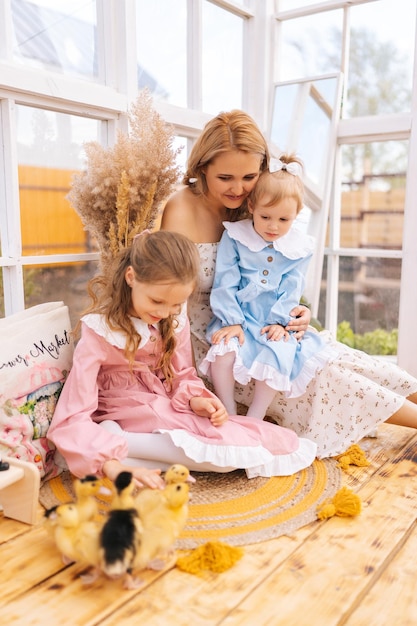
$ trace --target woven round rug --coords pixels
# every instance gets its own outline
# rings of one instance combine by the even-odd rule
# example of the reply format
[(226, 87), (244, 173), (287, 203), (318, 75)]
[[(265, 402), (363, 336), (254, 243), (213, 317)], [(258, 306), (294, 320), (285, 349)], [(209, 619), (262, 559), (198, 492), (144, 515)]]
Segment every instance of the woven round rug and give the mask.
[[(258, 478), (248, 479), (244, 471), (240, 470), (222, 474), (210, 472), (205, 473), (191, 472), (197, 481), (190, 485), (191, 498), (187, 523), (176, 545), (176, 549), (191, 549), (210, 541), (221, 541), (236, 546), (241, 546), (260, 542), (293, 533), (299, 528), (317, 519), (316, 510), (323, 501), (333, 497), (341, 487), (342, 473), (335, 459), (317, 460), (308, 468), (288, 477)], [(72, 484), (72, 477), (68, 472), (65, 472), (43, 484), (40, 493), (40, 502), (47, 509), (64, 502), (74, 501), (75, 496)], [(109, 508), (111, 496), (99, 494), (98, 498), (100, 511), (104, 516)], [(111, 487), (110, 481), (104, 479), (104, 486)]]

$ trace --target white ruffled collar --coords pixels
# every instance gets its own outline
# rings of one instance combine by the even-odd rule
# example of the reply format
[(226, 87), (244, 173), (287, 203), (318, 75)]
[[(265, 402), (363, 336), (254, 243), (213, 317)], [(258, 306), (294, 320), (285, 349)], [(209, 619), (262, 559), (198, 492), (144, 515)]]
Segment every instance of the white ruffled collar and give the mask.
[[(117, 348), (124, 349), (126, 345), (126, 335), (121, 331), (115, 331), (109, 328), (106, 322), (104, 315), (92, 313), (82, 317), (81, 320), (84, 323), (97, 334), (103, 337), (109, 343)], [(145, 322), (138, 318), (131, 316), (130, 318), (136, 330), (141, 337), (139, 349), (143, 347), (149, 341), (151, 334), (150, 328)], [(187, 314), (186, 304), (184, 304), (180, 313), (176, 317), (178, 321), (178, 325), (175, 329), (176, 334), (184, 328), (186, 322)], [(153, 325), (153, 327), (158, 330), (158, 324)]]
[(282, 253), (286, 258), (291, 259), (303, 258), (309, 255), (314, 251), (315, 243), (314, 238), (304, 233), (294, 226), (290, 229), (288, 233), (273, 242), (267, 242), (254, 230), (251, 218), (234, 222), (222, 222), (230, 237), (241, 243), (254, 252), (258, 252), (272, 244), (274, 249)]

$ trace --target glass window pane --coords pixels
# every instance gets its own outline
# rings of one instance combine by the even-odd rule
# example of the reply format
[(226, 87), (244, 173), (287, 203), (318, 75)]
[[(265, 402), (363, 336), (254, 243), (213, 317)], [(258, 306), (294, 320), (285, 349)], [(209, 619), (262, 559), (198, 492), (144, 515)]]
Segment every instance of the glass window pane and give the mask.
[(403, 112), (411, 109), (411, 99), (416, 13), (416, 0), (402, 0), (400, 9), (397, 0), (378, 0), (380, 1), (357, 6), (351, 8), (351, 35), (349, 65), (347, 81), (348, 91), (346, 108), (344, 114), (349, 117)]
[[(388, 355), (395, 355), (397, 351), (400, 287), (401, 275), (401, 259), (392, 259), (368, 257), (364, 256), (358, 257), (341, 256), (339, 260), (338, 322), (337, 335), (338, 340), (351, 346), (363, 350), (369, 354)], [(326, 302), (327, 258), (325, 256), (323, 268), (323, 276), (319, 310), (318, 315), (319, 322), (323, 324)]]
[(17, 106), (17, 122), (20, 202), (23, 255), (35, 255), (61, 253), (81, 253), (91, 250), (90, 242), (79, 217), (66, 198), (69, 191), (72, 177), (75, 171), (82, 169), (84, 155), (83, 142), (91, 140), (97, 140), (100, 121), (23, 106)]
[(364, 256), (362, 257), (340, 257), (339, 293), (338, 323), (348, 321), (353, 331), (361, 334), (381, 329), (390, 332), (398, 327), (399, 299), (401, 272), (401, 259), (372, 258)]
[(25, 308), (46, 302), (62, 301), (68, 306), (71, 323), (73, 330), (87, 306), (91, 303), (87, 289), (87, 283), (97, 273), (97, 264), (93, 262), (85, 262), (50, 266), (35, 266), (23, 268), (25, 295)]
[(304, 163), (305, 173), (308, 179), (308, 185), (313, 185), (316, 191), (321, 195), (328, 178), (327, 163), (331, 137), (332, 121), (337, 106), (336, 97), (338, 90), (338, 77), (331, 76), (312, 81), (304, 79), (296, 82), (280, 83), (275, 87), (270, 138), (273, 153), (278, 155), (282, 152), (294, 152), (298, 154)]
[[(65, 198), (69, 191), (73, 174), (84, 166), (84, 141), (97, 140), (100, 121), (23, 106), (17, 106), (18, 157), (19, 161), (19, 186), (23, 255), (34, 255), (93, 252), (95, 247), (76, 212)], [(24, 266), (25, 307), (48, 301), (63, 301), (68, 305), (73, 326), (88, 303), (86, 284), (96, 271), (96, 264), (83, 262), (44, 266)]]
[(243, 19), (205, 0), (203, 7), (203, 110), (209, 113), (216, 114), (220, 111), (230, 110), (234, 108), (242, 108), (243, 43)]
[(408, 141), (388, 141), (343, 146), (341, 150), (343, 174), (341, 210), (341, 247), (365, 248), (376, 248), (398, 250), (402, 248), (402, 242), (408, 148)]
[(96, 0), (74, 0), (70, 2), (63, 0), (11, 0), (13, 23), (13, 52), (14, 60), (23, 64), (67, 74), (90, 79), (97, 76), (96, 35)]
[(314, 15), (285, 21), (282, 24), (282, 42), (277, 51), (279, 55), (276, 60), (279, 80), (290, 80), (340, 71), (341, 63), (341, 53), (343, 17), (343, 10), (335, 10)]
[[(346, 254), (339, 259), (338, 296), (338, 318), (339, 332), (350, 341), (351, 333), (363, 335), (355, 338), (355, 346), (368, 352), (383, 354), (395, 354), (398, 323), (401, 270), (402, 262), (400, 258), (386, 258), (376, 255), (375, 250), (395, 252), (402, 249), (408, 144), (405, 140), (341, 146), (341, 157), (343, 175), (341, 204), (340, 247), (356, 249), (355, 256)], [(327, 267), (325, 263), (319, 313), (319, 318), (324, 320)]]
[(140, 89), (147, 87), (156, 98), (162, 99), (179, 106), (187, 106), (187, 33), (186, 29), (187, 19), (186, 0), (151, 0), (137, 0), (136, 16), (137, 38), (138, 83)]

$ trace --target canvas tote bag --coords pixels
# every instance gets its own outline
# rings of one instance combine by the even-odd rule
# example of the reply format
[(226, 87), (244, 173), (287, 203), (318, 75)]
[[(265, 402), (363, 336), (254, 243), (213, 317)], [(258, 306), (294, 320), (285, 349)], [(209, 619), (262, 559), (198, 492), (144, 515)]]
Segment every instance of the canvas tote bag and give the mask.
[(16, 314), (0, 319), (0, 455), (13, 457), (32, 462), (39, 468), (42, 480), (50, 479), (62, 470), (55, 462), (55, 448), (46, 436), (60, 392), (71, 367), (74, 347), (68, 308), (63, 302), (51, 302), (38, 305)]

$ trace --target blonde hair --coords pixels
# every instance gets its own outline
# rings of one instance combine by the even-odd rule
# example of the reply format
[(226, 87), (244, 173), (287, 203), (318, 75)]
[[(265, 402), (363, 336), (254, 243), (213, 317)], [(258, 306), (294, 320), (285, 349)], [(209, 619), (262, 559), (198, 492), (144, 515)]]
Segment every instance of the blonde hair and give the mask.
[[(294, 198), (297, 203), (297, 213), (299, 213), (303, 206), (304, 194), (304, 185), (300, 175), (295, 175), (283, 168), (277, 171), (271, 172), (268, 170), (263, 171), (258, 180), (256, 185), (249, 195), (250, 204), (255, 207), (258, 202), (267, 195), (270, 199), (265, 206), (271, 206), (286, 198)], [(288, 155), (284, 154), (280, 156), (280, 161), (285, 164), (298, 163), (302, 172), (302, 161), (294, 155)]]
[[(141, 339), (130, 318), (131, 300), (131, 289), (125, 279), (126, 270), (132, 266), (136, 280), (143, 283), (153, 284), (161, 282), (186, 284), (191, 283), (197, 284), (199, 268), (199, 257), (195, 244), (184, 235), (168, 231), (153, 232), (145, 231), (134, 239), (131, 246), (122, 250), (115, 258), (110, 268), (111, 278), (101, 275), (94, 278), (89, 282), (89, 292), (93, 302), (87, 312), (91, 312), (103, 314), (109, 327), (113, 330), (123, 331), (126, 336), (125, 356), (133, 368), (135, 355)], [(161, 368), (169, 384), (173, 378), (171, 360), (176, 346), (175, 329), (177, 325), (176, 315), (172, 315), (158, 322), (162, 340), (162, 350), (157, 368)]]
[[(236, 109), (229, 112), (221, 112), (207, 123), (195, 143), (190, 153), (187, 164), (187, 170), (183, 178), (183, 184), (188, 185), (191, 191), (197, 195), (205, 195), (207, 191), (206, 179), (203, 169), (222, 153), (235, 150), (251, 154), (257, 154), (260, 158), (260, 171), (266, 170), (269, 159), (269, 152), (267, 143), (261, 131), (254, 120), (244, 111)], [(229, 210), (228, 220), (235, 221), (246, 215), (246, 201), (239, 210)]]

